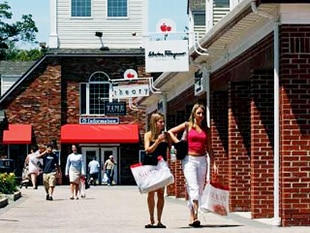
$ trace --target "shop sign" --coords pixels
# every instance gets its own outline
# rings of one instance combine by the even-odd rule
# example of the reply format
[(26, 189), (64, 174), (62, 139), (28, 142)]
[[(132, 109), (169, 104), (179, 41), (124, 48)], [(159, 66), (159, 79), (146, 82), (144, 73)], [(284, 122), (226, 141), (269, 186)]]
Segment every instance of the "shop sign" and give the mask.
[(126, 115), (126, 102), (106, 102), (105, 105), (105, 114), (108, 115)]
[(188, 40), (171, 40), (167, 41), (147, 41), (145, 50), (146, 68), (146, 72), (150, 73), (153, 72), (183, 72), (189, 71), (188, 47)]
[(195, 96), (198, 96), (206, 92), (206, 84), (207, 78), (205, 77), (209, 74), (208, 73), (205, 69), (198, 69), (194, 74), (194, 91)]
[(143, 85), (136, 84), (138, 85), (121, 85), (113, 86), (112, 97), (114, 99), (121, 99), (138, 97), (149, 96), (149, 94), (150, 90), (149, 85), (141, 84)]
[(80, 117), (80, 124), (119, 124), (119, 119), (118, 117), (110, 118), (105, 118), (89, 117)]

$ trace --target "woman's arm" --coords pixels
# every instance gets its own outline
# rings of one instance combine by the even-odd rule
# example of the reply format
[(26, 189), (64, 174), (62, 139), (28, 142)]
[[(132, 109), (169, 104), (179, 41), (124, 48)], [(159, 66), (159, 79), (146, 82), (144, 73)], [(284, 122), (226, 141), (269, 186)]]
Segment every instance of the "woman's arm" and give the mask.
[(68, 176), (69, 174), (70, 160), (70, 154), (67, 158), (66, 166), (65, 171), (65, 175)]
[(179, 124), (179, 125), (174, 127), (167, 131), (173, 133), (174, 134), (178, 133), (182, 131), (184, 131), (185, 128), (187, 124), (187, 122), (186, 122)]
[(150, 146), (151, 138), (151, 132), (149, 131), (150, 132), (146, 132), (144, 136), (144, 149), (146, 153), (152, 153), (156, 148), (160, 142), (162, 142), (166, 141), (166, 135), (164, 134), (160, 134), (153, 144), (151, 145)]

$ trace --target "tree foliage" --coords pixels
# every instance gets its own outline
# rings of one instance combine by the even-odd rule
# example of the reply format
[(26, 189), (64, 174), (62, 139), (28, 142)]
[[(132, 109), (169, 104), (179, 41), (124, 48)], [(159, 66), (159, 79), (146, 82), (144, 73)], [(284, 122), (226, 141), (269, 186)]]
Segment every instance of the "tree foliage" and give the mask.
[[(35, 23), (32, 19), (32, 15), (30, 14), (26, 15), (22, 15), (21, 21), (11, 22), (12, 16), (11, 8), (6, 1), (5, 3), (0, 3), (0, 56), (0, 60), (11, 58), (17, 56), (13, 56), (17, 52), (13, 49), (16, 47), (16, 43), (19, 42), (38, 43), (36, 40), (36, 33), (38, 32), (38, 28), (36, 27)], [(18, 53), (24, 54), (28, 52), (23, 52), (19, 51)], [(11, 51), (14, 54), (10, 54)]]

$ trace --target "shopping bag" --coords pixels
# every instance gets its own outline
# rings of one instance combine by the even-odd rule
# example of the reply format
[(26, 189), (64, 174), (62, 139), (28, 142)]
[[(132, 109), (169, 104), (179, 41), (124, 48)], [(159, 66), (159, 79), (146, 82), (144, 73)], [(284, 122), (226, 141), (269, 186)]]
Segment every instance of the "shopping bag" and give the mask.
[(174, 183), (174, 178), (171, 172), (166, 163), (162, 158), (158, 162), (157, 166), (146, 165), (142, 165), (142, 163), (140, 163), (134, 164), (130, 166), (131, 170), (137, 185), (140, 192), (141, 193), (145, 193), (156, 190), (160, 188), (162, 188), (170, 184)]
[(201, 212), (212, 212), (221, 215), (225, 216), (228, 215), (229, 209), (229, 191), (228, 187), (225, 186), (215, 182), (209, 182), (205, 187), (200, 202), (200, 207), (199, 207)]

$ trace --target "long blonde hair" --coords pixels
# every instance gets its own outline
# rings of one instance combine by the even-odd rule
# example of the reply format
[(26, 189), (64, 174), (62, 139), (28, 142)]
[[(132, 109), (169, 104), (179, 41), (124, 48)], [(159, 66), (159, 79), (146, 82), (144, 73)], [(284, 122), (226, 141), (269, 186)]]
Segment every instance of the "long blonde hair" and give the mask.
[[(191, 113), (191, 114), (188, 121), (189, 121), (189, 127), (194, 128), (195, 128), (197, 124), (195, 118), (195, 114), (198, 108), (201, 108), (204, 112), (204, 113), (206, 112), (205, 107), (203, 104), (197, 103), (193, 106)], [(204, 118), (204, 120), (202, 122), (201, 128), (205, 129), (206, 130), (208, 129), (207, 122), (206, 123), (206, 118)]]
[(164, 119), (164, 115), (162, 113), (158, 112), (151, 114), (150, 123), (151, 139), (151, 141), (155, 140), (161, 132), (157, 132), (157, 122), (161, 119), (165, 120)]

